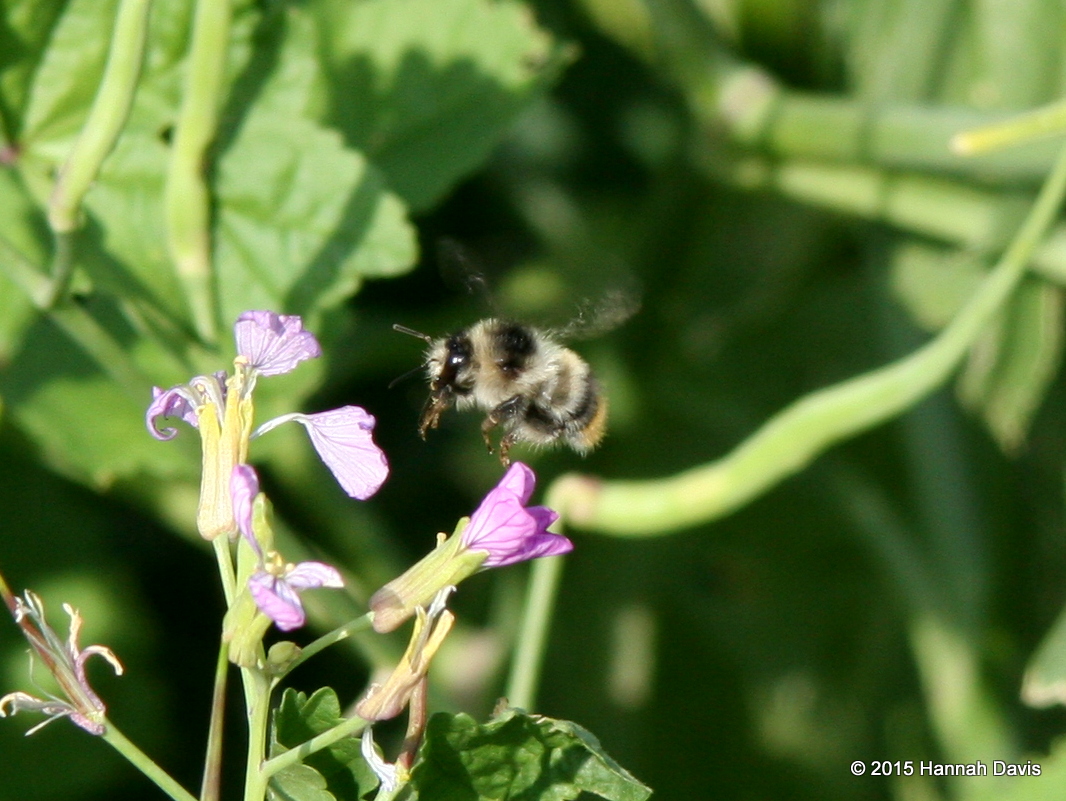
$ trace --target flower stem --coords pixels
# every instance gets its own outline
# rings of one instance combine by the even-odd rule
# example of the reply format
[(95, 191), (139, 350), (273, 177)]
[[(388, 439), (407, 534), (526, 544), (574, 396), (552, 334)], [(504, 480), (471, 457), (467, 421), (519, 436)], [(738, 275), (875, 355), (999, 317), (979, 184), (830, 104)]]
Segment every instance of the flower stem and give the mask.
[(315, 640), (302, 649), (299, 655), (274, 677), (272, 687), (276, 685), (294, 669), (326, 648), (344, 640), (356, 633), (370, 628), (372, 618), (369, 612), (364, 615), (347, 622)]
[(109, 721), (105, 721), (105, 730), (101, 737), (114, 748), (151, 780), (171, 798), (175, 801), (196, 801), (195, 797), (187, 791), (128, 739)]
[(195, 10), (185, 92), (175, 130), (164, 195), (165, 217), (169, 246), (179, 277), (183, 282), (197, 332), (205, 342), (214, 342), (217, 336), (210, 236), (210, 198), (204, 170), (208, 148), (215, 136), (222, 89), (231, 18), (231, 0), (198, 0)]
[(54, 239), (54, 247), (51, 268), (51, 280), (48, 292), (43, 302), (44, 307), (50, 309), (56, 306), (66, 294), (74, 268), (75, 245), (74, 241), (75, 233), (71, 231), (55, 232)]
[(220, 794), (223, 737), (226, 690), (229, 664), (228, 653), (228, 643), (221, 642), (216, 665), (203, 779), (201, 789), (200, 801), (218, 801)]
[[(564, 561), (561, 557), (550, 557), (533, 560), (523, 615), (518, 634), (514, 657), (507, 686), (506, 696), (512, 706), (531, 710), (535, 703), (546, 643), (552, 617)], [(561, 508), (554, 505), (549, 491), (548, 505), (553, 508)]]
[(358, 717), (351, 717), (334, 727), (316, 736), (294, 748), (268, 760), (262, 765), (261, 772), (264, 782), (282, 770), (299, 763), (308, 756), (345, 738), (359, 733), (368, 725), (368, 721)]
[(233, 562), (229, 546), (229, 540), (226, 535), (217, 536), (212, 540), (218, 565), (227, 608), (232, 607), (236, 593), (236, 580)]
[(664, 534), (710, 521), (734, 511), (781, 480), (801, 470), (829, 446), (894, 417), (941, 386), (1010, 295), (1025, 272), (1029, 260), (1049, 228), (1066, 190), (1066, 151), (1064, 147), (1024, 223), (1004, 255), (952, 322), (927, 344), (894, 363), (805, 396), (781, 411), (725, 457), (667, 478), (643, 481), (601, 481), (573, 474), (561, 477), (549, 491), (571, 526), (628, 537)]
[(244, 801), (262, 801), (266, 794), (266, 787), (269, 776), (263, 769), (265, 757), (270, 706), (270, 695), (269, 682), (259, 670), (244, 668), (241, 672), (245, 682), (245, 691), (249, 724)]

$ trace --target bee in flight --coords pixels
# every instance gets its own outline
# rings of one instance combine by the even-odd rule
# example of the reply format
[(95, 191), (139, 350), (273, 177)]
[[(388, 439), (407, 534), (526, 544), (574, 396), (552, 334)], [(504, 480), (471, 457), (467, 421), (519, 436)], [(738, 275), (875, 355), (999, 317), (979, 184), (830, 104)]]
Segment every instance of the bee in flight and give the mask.
[(560, 332), (496, 318), (483, 319), (456, 333), (436, 339), (401, 325), (394, 325), (395, 330), (423, 339), (428, 345), (424, 362), (430, 390), (419, 424), (419, 432), (424, 440), (429, 429), (437, 427), (442, 413), (453, 404), (458, 411), (475, 408), (487, 413), (481, 431), (490, 454), (493, 450), (492, 432), (499, 426), (503, 433), (499, 443), (499, 458), (504, 465), (509, 464), (509, 450), (517, 441), (542, 446), (564, 443), (583, 456), (597, 446), (605, 434), (608, 405), (600, 385), (586, 360), (560, 342), (564, 337), (581, 329), (594, 328), (600, 332), (616, 325), (635, 311), (635, 306), (615, 303), (599, 312), (592, 326), (585, 322), (583, 315)]

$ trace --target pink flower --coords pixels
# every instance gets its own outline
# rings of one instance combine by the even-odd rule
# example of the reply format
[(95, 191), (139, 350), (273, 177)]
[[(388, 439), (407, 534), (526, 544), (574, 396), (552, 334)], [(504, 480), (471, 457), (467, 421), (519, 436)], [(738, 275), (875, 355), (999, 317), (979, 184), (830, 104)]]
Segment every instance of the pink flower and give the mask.
[(371, 598), (369, 604), (374, 614), (373, 627), (378, 632), (392, 631), (413, 615), (419, 607), (427, 605), (441, 589), (459, 584), (462, 580), (485, 568), (499, 567), (534, 558), (563, 554), (572, 550), (573, 545), (566, 537), (548, 532), (547, 528), (558, 518), (557, 512), (542, 506), (526, 507), (535, 485), (535, 477), (531, 469), (516, 461), (495, 487), (488, 493), (469, 520), (461, 519), (454, 535), (446, 540), (442, 534), (435, 549), (401, 575), (378, 590)]
[(265, 554), (254, 529), (253, 519), (256, 497), (259, 493), (259, 483), (255, 469), (241, 463), (235, 467), (231, 475), (230, 488), (234, 514), (238, 529), (251, 546), (259, 561), (259, 568), (248, 580), (249, 592), (257, 607), (283, 631), (290, 631), (302, 627), (307, 619), (299, 594), (305, 590), (324, 587), (341, 588), (345, 585), (340, 574), (334, 567), (320, 562), (311, 561), (294, 564), (284, 562), (276, 552), (269, 550)]
[(303, 361), (321, 355), (321, 349), (313, 334), (304, 330), (300, 317), (265, 311), (249, 311), (242, 313), (233, 327), (238, 353), (231, 375), (223, 371), (195, 377), (190, 382), (167, 389), (153, 387), (153, 398), (146, 412), (146, 425), (153, 438), (169, 441), (178, 433), (175, 428), (163, 425), (163, 418), (179, 419), (199, 430), (203, 451), (203, 469), (198, 525), (201, 535), (210, 540), (223, 533), (234, 535), (234, 519), (225, 485), (233, 467), (247, 459), (249, 442), (285, 422), (296, 421), (305, 427), (318, 454), (348, 495), (364, 501), (376, 493), (390, 473), (386, 456), (373, 440), (375, 418), (362, 408), (352, 405), (313, 414), (286, 414), (266, 422), (253, 431), (254, 408), (253, 395), (259, 377), (284, 374), (293, 370)]
[(529, 467), (520, 462), (514, 462), (496, 487), (487, 494), (461, 535), (463, 544), (468, 550), (488, 552), (482, 567), (499, 567), (539, 557), (563, 554), (572, 550), (573, 544), (566, 537), (548, 532), (548, 527), (559, 517), (555, 511), (543, 506), (526, 507), (535, 487), (535, 475)]
[(339, 572), (331, 566), (318, 562), (302, 562), (295, 565), (284, 565), (277, 574), (268, 570), (259, 570), (248, 579), (248, 586), (252, 597), (258, 607), (281, 631), (290, 631), (304, 626), (306, 615), (298, 593), (305, 590), (323, 587), (342, 588), (344, 584)]

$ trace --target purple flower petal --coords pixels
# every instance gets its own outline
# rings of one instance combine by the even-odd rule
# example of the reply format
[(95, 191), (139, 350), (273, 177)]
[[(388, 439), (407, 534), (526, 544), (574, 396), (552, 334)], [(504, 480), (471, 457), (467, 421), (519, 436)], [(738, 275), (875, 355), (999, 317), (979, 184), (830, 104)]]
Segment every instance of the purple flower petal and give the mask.
[(535, 477), (531, 469), (519, 462), (512, 465), (496, 487), (490, 491), (473, 515), (462, 534), (462, 542), (468, 549), (488, 552), (483, 567), (499, 567), (530, 559), (569, 552), (574, 547), (566, 537), (548, 532), (547, 528), (558, 518), (557, 513), (544, 506), (524, 507), (535, 487)]
[(165, 391), (158, 387), (153, 387), (153, 399), (146, 412), (146, 425), (151, 435), (158, 440), (165, 441), (173, 439), (178, 433), (174, 427), (160, 427), (158, 423), (159, 418), (166, 417), (179, 418), (194, 428), (198, 427), (197, 415), (193, 405), (186, 396), (185, 386), (178, 386)]
[(306, 616), (297, 592), (284, 580), (261, 570), (249, 578), (248, 586), (253, 599), (261, 611), (275, 623), (280, 630), (289, 631), (302, 627), (305, 622)]
[(374, 417), (358, 406), (346, 406), (334, 410), (308, 415), (296, 415), (292, 417), (305, 426), (316, 450), (323, 461), (349, 496), (363, 501), (375, 494), (387, 478), (389, 470), (387, 459), (379, 447), (373, 442), (372, 433), (376, 422)]
[(519, 461), (511, 465), (497, 485), (496, 490), (505, 491), (516, 495), (522, 504), (527, 503), (535, 488), (535, 475), (530, 467)]
[(340, 573), (334, 567), (318, 562), (301, 562), (294, 567), (282, 578), (261, 570), (249, 578), (248, 587), (253, 599), (260, 610), (272, 620), (281, 631), (291, 631), (304, 625), (306, 617), (299, 595), (299, 591), (323, 587), (339, 588), (344, 586)]
[(250, 466), (246, 464), (238, 464), (233, 469), (230, 481), (230, 488), (234, 517), (240, 532), (246, 539), (256, 553), (261, 555), (261, 551), (253, 530), (253, 503), (255, 498), (259, 493), (259, 483), (256, 471)]
[(242, 313), (236, 322), (234, 330), (238, 354), (245, 357), (260, 374), (266, 376), (278, 375), (290, 372), (303, 360), (320, 356), (321, 349), (314, 335), (303, 329), (301, 317), (293, 315), (280, 315), (270, 311), (250, 311)]
[(310, 561), (297, 564), (284, 580), (293, 588), (297, 590), (313, 589), (322, 587), (341, 588), (345, 585), (338, 569), (324, 563)]

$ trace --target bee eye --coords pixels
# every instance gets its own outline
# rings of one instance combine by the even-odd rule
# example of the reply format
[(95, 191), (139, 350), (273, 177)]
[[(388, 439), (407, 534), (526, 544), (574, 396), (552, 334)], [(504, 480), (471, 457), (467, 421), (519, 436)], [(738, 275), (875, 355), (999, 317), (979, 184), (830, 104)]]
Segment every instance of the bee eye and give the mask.
[(464, 364), (466, 360), (465, 354), (457, 353), (451, 353), (447, 360), (448, 365), (452, 367), (458, 367)]

